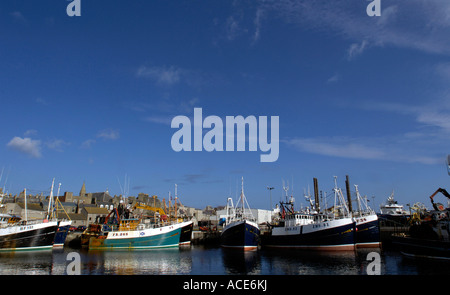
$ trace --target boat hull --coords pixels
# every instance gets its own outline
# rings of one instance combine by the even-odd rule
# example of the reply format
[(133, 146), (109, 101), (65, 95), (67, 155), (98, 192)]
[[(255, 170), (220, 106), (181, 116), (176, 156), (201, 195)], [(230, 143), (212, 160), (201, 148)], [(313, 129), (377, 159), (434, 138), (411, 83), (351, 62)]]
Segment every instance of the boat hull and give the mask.
[(257, 250), (259, 243), (260, 230), (256, 223), (245, 220), (231, 223), (225, 227), (221, 234), (220, 241), (221, 246), (225, 248), (231, 248), (245, 250)]
[(190, 245), (191, 243), (193, 226), (193, 222), (187, 222), (186, 225), (182, 226), (180, 235), (180, 239), (179, 244), (182, 245)]
[(418, 258), (450, 260), (450, 242), (448, 241), (431, 240), (427, 239), (422, 239), (407, 237), (401, 237), (395, 236), (391, 242), (398, 247), (403, 255)]
[(65, 243), (71, 224), (71, 221), (67, 222), (63, 222), (65, 221), (61, 222), (60, 223), (57, 230), (57, 231), (55, 235), (53, 247), (63, 247)]
[(355, 243), (357, 248), (366, 248), (381, 247), (379, 224), (377, 215), (373, 214), (368, 216), (360, 217), (355, 218), (356, 222)]
[(179, 246), (182, 225), (180, 224), (147, 229), (126, 231), (114, 231), (110, 232), (105, 236), (92, 237), (89, 241), (89, 250), (115, 250), (126, 249), (131, 250), (164, 248), (175, 247)]
[(307, 250), (332, 251), (346, 251), (355, 249), (355, 240), (354, 236), (355, 228), (355, 223), (350, 217), (338, 220), (328, 221), (312, 224), (287, 227), (275, 227), (267, 238), (266, 247), (275, 248), (291, 248)]
[(18, 251), (41, 250), (52, 249), (55, 236), (58, 227), (57, 222), (47, 222), (45, 223), (41, 223), (25, 225), (17, 225), (4, 228), (0, 230), (0, 251)]

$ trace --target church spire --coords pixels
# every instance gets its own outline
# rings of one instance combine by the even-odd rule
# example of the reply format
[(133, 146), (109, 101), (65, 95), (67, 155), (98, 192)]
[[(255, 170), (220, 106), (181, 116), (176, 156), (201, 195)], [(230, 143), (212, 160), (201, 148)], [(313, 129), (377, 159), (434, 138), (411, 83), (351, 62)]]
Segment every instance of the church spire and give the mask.
[(83, 197), (87, 194), (86, 193), (85, 183), (84, 181), (82, 187), (80, 191), (80, 196)]

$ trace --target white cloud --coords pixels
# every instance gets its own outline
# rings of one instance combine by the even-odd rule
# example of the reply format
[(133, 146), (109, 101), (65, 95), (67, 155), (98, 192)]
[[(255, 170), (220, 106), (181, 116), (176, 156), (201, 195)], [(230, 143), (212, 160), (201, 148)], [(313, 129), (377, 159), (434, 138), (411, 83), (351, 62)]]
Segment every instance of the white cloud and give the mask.
[(422, 105), (413, 105), (397, 103), (364, 102), (360, 107), (367, 110), (376, 111), (382, 111), (398, 113), (399, 114), (413, 116), (416, 122), (421, 124), (421, 127), (437, 127), (438, 132), (450, 133), (450, 104), (444, 100), (435, 100)]
[(81, 145), (81, 148), (87, 149), (91, 148), (91, 146), (97, 141), (93, 139), (87, 139), (89, 140), (85, 140)]
[(10, 140), (10, 142), (6, 146), (14, 150), (28, 155), (35, 158), (39, 158), (42, 156), (41, 153), (41, 141), (39, 140), (34, 140), (28, 137), (22, 138), (17, 136)]
[(264, 16), (264, 10), (261, 8), (257, 8), (255, 15), (254, 23), (255, 27), (255, 31), (253, 35), (253, 42), (257, 42), (260, 38), (261, 27), (262, 25), (262, 20)]
[(351, 41), (355, 44), (360, 44), (365, 40), (372, 46), (393, 46), (413, 49), (429, 53), (450, 54), (450, 40), (448, 36), (450, 32), (450, 1), (395, 0), (395, 5), (388, 5), (393, 2), (382, 2), (382, 11), (380, 17), (369, 17), (366, 13), (366, 8), (370, 1), (339, 1), (319, 0), (315, 1), (305, 0), (266, 0), (260, 2), (260, 7), (264, 8), (266, 12), (273, 12), (286, 22), (300, 25), (301, 28), (334, 32), (338, 35)]
[(151, 67), (141, 66), (137, 71), (136, 75), (139, 77), (148, 78), (162, 85), (171, 85), (175, 84), (179, 82), (182, 74), (185, 72), (183, 69), (173, 66), (167, 67), (168, 66), (155, 67)]
[(165, 116), (161, 116), (157, 115), (155, 116), (149, 116), (144, 119), (145, 121), (154, 123), (166, 125), (170, 126), (172, 121), (173, 117)]
[(364, 40), (360, 43), (362, 44), (355, 43), (351, 44), (348, 50), (347, 51), (347, 56), (348, 60), (351, 60), (357, 56), (362, 54), (364, 50), (368, 47), (368, 42), (365, 40)]
[(341, 76), (340, 75), (336, 73), (327, 80), (327, 83), (333, 83), (338, 82), (341, 78)]
[(35, 135), (37, 134), (37, 130), (33, 129), (28, 129), (30, 130), (25, 131), (24, 136), (28, 136)]
[(386, 156), (385, 151), (356, 142), (355, 139), (347, 138), (338, 138), (295, 138), (285, 141), (287, 144), (304, 151), (317, 154), (347, 158), (368, 159), (382, 159)]
[(281, 141), (289, 146), (303, 152), (327, 156), (353, 159), (374, 160), (381, 160), (397, 162), (428, 164), (438, 164), (442, 162), (442, 159), (426, 150), (426, 147), (420, 147), (422, 143), (412, 142), (419, 139), (409, 135), (379, 138), (363, 138), (341, 137), (317, 138), (293, 138)]
[(99, 132), (97, 135), (98, 138), (101, 138), (111, 140), (115, 140), (119, 138), (120, 136), (119, 131), (117, 130), (109, 129), (105, 129), (100, 131)]
[(424, 104), (410, 104), (383, 102), (374, 102), (366, 101), (353, 103), (350, 107), (355, 107), (368, 112), (383, 112), (383, 119), (395, 116), (396, 120), (410, 120), (410, 129), (398, 134), (392, 134), (388, 132), (384, 136), (360, 138), (355, 137), (305, 138), (293, 138), (285, 140), (286, 144), (299, 150), (305, 152), (338, 157), (364, 159), (374, 159), (408, 163), (441, 164), (443, 155), (448, 154), (448, 138), (450, 138), (450, 104), (448, 99), (424, 100)]
[(63, 151), (63, 147), (66, 146), (70, 145), (70, 143), (65, 141), (61, 139), (54, 139), (47, 141), (45, 144), (47, 147), (56, 151), (61, 152)]
[(233, 40), (241, 33), (241, 29), (239, 26), (239, 21), (233, 16), (231, 16), (227, 18), (227, 19), (225, 27), (226, 29), (226, 35), (228, 40)]

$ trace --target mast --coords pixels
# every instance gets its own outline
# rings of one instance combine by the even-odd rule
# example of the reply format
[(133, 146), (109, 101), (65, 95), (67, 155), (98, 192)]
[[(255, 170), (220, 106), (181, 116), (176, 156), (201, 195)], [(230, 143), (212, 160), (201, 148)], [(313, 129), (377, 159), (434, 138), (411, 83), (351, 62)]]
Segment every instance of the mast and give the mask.
[(338, 203), (339, 201), (339, 205), (343, 210), (343, 217), (351, 217), (351, 213), (348, 208), (343, 195), (342, 191), (337, 185), (337, 176), (334, 176), (334, 178), (335, 186), (333, 190), (334, 190), (335, 200), (334, 199), (335, 204), (334, 208), (338, 208)]
[(243, 177), (242, 175), (241, 182), (241, 200), (242, 210), (243, 214), (245, 212), (244, 199), (245, 195), (244, 197), (244, 184)]
[(347, 196), (349, 211), (350, 213), (353, 212), (352, 208), (351, 195), (350, 191), (349, 178), (347, 174), (346, 176), (346, 180), (345, 180)]
[(24, 195), (25, 211), (25, 222), (27, 222), (27, 205), (26, 192), (26, 188), (24, 188)]
[(315, 209), (318, 213), (320, 209), (319, 198), (318, 182), (317, 178), (313, 178), (314, 188), (315, 204)]
[(175, 184), (175, 202), (174, 200), (175, 204), (174, 202), (175, 216), (175, 221), (178, 222), (177, 213), (177, 184)]
[(54, 182), (54, 178), (53, 178), (50, 192), (48, 208), (47, 217), (47, 219), (50, 219), (51, 211), (51, 207), (53, 200), (53, 194)]
[(355, 185), (356, 194), (357, 198), (357, 202), (358, 206), (359, 216), (362, 216), (362, 212), (363, 210), (361, 204), (361, 197), (358, 190), (358, 185), (355, 184), (354, 187)]

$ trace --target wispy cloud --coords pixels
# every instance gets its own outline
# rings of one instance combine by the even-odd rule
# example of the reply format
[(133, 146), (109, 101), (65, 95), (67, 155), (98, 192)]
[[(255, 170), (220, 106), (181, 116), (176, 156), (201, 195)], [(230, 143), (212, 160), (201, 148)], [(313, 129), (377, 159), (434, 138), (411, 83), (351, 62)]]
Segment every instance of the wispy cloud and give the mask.
[(149, 116), (144, 118), (144, 122), (145, 121), (153, 123), (161, 124), (170, 126), (173, 118), (173, 116), (167, 116), (155, 115), (153, 116)]
[(337, 82), (341, 79), (341, 75), (337, 73), (334, 74), (334, 75), (330, 77), (327, 81), (328, 84)]
[(108, 140), (115, 140), (119, 138), (120, 136), (120, 134), (118, 130), (110, 129), (105, 129), (98, 132), (97, 137), (100, 138)]
[[(353, 105), (356, 107), (371, 111), (381, 111), (397, 113), (401, 115), (405, 115), (412, 116), (418, 124), (419, 122), (421, 127), (433, 127), (438, 129), (436, 131), (450, 134), (450, 118), (449, 120), (450, 105), (448, 102), (441, 100), (433, 100), (421, 105), (414, 105), (398, 103), (380, 102), (374, 102), (366, 101), (363, 103)], [(429, 134), (433, 134), (432, 132), (428, 132)]]
[(84, 141), (83, 141), (81, 145), (81, 148), (86, 149), (87, 149), (91, 148), (94, 143), (95, 145), (96, 140), (94, 139), (89, 139)]
[(34, 158), (39, 158), (42, 156), (41, 151), (41, 141), (39, 140), (34, 140), (28, 137), (26, 137), (22, 138), (17, 136), (13, 138), (8, 142), (7, 147), (11, 149), (28, 155)]
[(38, 131), (34, 129), (30, 129), (26, 131), (25, 130), (24, 136), (28, 136), (37, 135)]
[(226, 21), (225, 29), (226, 31), (226, 36), (229, 41), (236, 39), (242, 32), (242, 29), (239, 24), (239, 20), (234, 16), (229, 16)]
[(24, 16), (20, 11), (15, 11), (10, 13), (11, 16), (14, 20), (15, 21), (19, 23), (25, 24), (27, 23), (27, 19)]
[(261, 29), (263, 21), (264, 15), (264, 9), (260, 8), (257, 8), (256, 11), (254, 21), (255, 30), (253, 36), (253, 43), (257, 42), (260, 38), (261, 33)]
[(424, 100), (424, 104), (412, 104), (388, 102), (370, 101), (355, 102), (347, 107), (356, 108), (365, 112), (379, 112), (386, 116), (395, 115), (397, 120), (408, 120), (410, 129), (398, 134), (393, 134), (389, 132), (385, 136), (363, 137), (346, 136), (338, 137), (315, 137), (311, 138), (297, 137), (289, 138), (282, 141), (289, 146), (303, 152), (336, 157), (371, 160), (380, 160), (410, 163), (433, 164), (441, 164), (443, 156), (448, 153), (446, 149), (450, 135), (450, 103), (448, 99), (436, 99), (430, 100)]
[(65, 141), (61, 139), (52, 139), (46, 142), (45, 143), (46, 146), (51, 149), (60, 152), (62, 152), (64, 147), (70, 145), (70, 142)]
[(355, 43), (351, 44), (347, 52), (347, 59), (350, 60), (354, 59), (357, 56), (362, 54), (367, 47), (368, 49), (368, 42), (365, 40), (364, 40), (359, 44), (360, 43)]
[(180, 81), (181, 77), (185, 72), (185, 70), (178, 67), (172, 66), (166, 67), (168, 66), (161, 66), (157, 67), (157, 66), (152, 67), (140, 66), (136, 72), (136, 76), (142, 78), (147, 78), (152, 80), (161, 85), (172, 85), (177, 83)]
[(211, 179), (209, 175), (209, 174), (202, 173), (198, 173), (198, 174), (193, 173), (191, 174), (185, 174), (180, 177), (182, 178), (176, 178), (178, 179), (173, 178), (169, 179), (164, 179), (165, 182), (173, 183), (174, 182), (180, 184), (186, 184), (184, 185), (190, 184), (205, 183), (203, 184), (214, 183), (218, 183), (223, 182), (223, 180), (217, 179)]
[(49, 105), (49, 102), (48, 101), (41, 98), (36, 98), (35, 102), (39, 104), (45, 105), (45, 106)]
[(376, 148), (370, 147), (357, 142), (353, 139), (341, 137), (341, 138), (336, 137), (334, 138), (295, 138), (285, 141), (285, 143), (307, 152), (324, 155), (348, 158), (369, 159), (381, 159), (386, 156), (384, 152)]
[(206, 86), (215, 85), (218, 83), (222, 83), (222, 78), (217, 73), (211, 72), (204, 72), (199, 70), (183, 68), (175, 65), (165, 66), (167, 65), (157, 66), (152, 66), (140, 65), (135, 74), (137, 78), (146, 79), (165, 89), (181, 85), (190, 87), (196, 89), (201, 89)]
[(195, 97), (188, 100), (168, 99), (163, 99), (157, 102), (131, 102), (127, 101), (125, 104), (126, 108), (138, 113), (141, 115), (143, 121), (160, 124), (166, 125), (170, 126), (172, 120), (174, 116), (181, 115), (188, 115), (193, 113), (193, 108), (199, 105), (200, 101), (197, 97)]
[(390, 137), (366, 138), (342, 137), (316, 138), (294, 138), (282, 140), (285, 144), (302, 152), (342, 158), (369, 160), (383, 160), (387, 161), (411, 163), (432, 164), (442, 163), (442, 159), (438, 156), (428, 154), (426, 151), (411, 147), (412, 136), (403, 136)]
[(446, 36), (450, 34), (450, 1), (397, 0), (393, 6), (389, 1), (383, 3), (381, 17), (368, 17), (366, 13), (367, 1), (356, 2), (352, 1), (339, 1), (319, 0), (315, 1), (305, 0), (266, 0), (259, 2), (260, 6), (267, 13), (274, 13), (287, 23), (298, 24), (301, 28), (313, 30), (322, 30), (331, 31), (342, 37), (351, 41), (350, 52), (357, 53), (362, 53), (368, 46), (393, 46), (413, 49), (430, 53), (450, 54), (450, 39)]
[[(105, 140), (116, 140), (120, 138), (120, 134), (119, 130), (108, 128), (109, 129), (104, 129), (97, 132), (96, 138), (99, 138)], [(80, 148), (84, 149), (88, 149), (92, 148), (97, 141), (96, 139), (90, 138), (91, 139), (87, 139), (81, 143)]]

